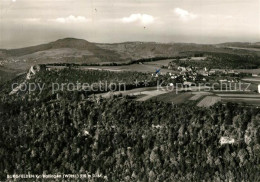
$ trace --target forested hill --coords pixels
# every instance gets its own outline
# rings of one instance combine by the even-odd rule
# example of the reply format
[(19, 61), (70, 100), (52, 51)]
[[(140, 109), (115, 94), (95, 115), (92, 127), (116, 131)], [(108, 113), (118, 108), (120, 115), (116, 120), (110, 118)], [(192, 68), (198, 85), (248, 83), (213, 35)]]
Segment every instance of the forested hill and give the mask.
[[(255, 108), (249, 108), (231, 104), (223, 105), (218, 104), (208, 109), (183, 105), (177, 106), (159, 102), (138, 102), (122, 99), (112, 99), (99, 102), (84, 101), (80, 102), (74, 102), (62, 100), (58, 102), (38, 103), (31, 105), (12, 103), (1, 105), (7, 111), (0, 113), (0, 136), (1, 140), (0, 147), (0, 170), (1, 180), (5, 180), (7, 174), (55, 174), (59, 173), (72, 174), (99, 174), (99, 181), (208, 181), (260, 181), (260, 110)], [(235, 143), (221, 145), (219, 140), (224, 136), (234, 139)], [(90, 179), (95, 181), (98, 179)]]

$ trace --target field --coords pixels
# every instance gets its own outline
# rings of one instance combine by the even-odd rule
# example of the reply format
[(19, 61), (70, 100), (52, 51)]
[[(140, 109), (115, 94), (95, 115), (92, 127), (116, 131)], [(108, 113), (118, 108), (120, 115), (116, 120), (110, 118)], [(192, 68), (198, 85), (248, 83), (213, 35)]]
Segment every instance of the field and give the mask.
[(247, 82), (251, 82), (258, 83), (260, 84), (260, 77), (254, 77), (250, 78), (243, 78), (242, 80)]
[(124, 96), (128, 95), (137, 97), (134, 100), (141, 101), (154, 100), (159, 101), (177, 104), (187, 103), (192, 102), (196, 105), (200, 107), (209, 107), (213, 105), (218, 102), (227, 103), (227, 102), (244, 103), (248, 105), (260, 105), (260, 94), (256, 94), (252, 92), (235, 91), (229, 92), (211, 92), (200, 90), (199, 92), (196, 87), (191, 87), (189, 92), (185, 92), (182, 90), (176, 93), (176, 90), (157, 90), (157, 87), (147, 87), (143, 88), (139, 88), (125, 91), (112, 92), (100, 94), (96, 94), (96, 96), (101, 96), (105, 98), (110, 98), (114, 95), (120, 95)]
[(96, 97), (102, 96), (104, 98), (110, 98), (114, 95), (115, 96), (123, 95), (122, 96), (130, 95), (128, 96), (134, 96), (138, 97), (135, 99), (138, 101), (145, 101), (150, 99), (160, 97), (158, 96), (163, 95), (169, 93), (169, 91), (159, 90), (158, 91), (157, 87), (145, 87), (143, 88), (138, 88), (130, 90), (122, 91), (110, 92), (99, 94), (95, 94)]
[(260, 98), (260, 94), (217, 94), (218, 96), (223, 97), (229, 97), (244, 98)]
[(138, 99), (136, 100), (139, 101), (145, 101), (155, 97), (158, 96), (168, 93), (167, 91), (157, 90), (154, 90), (150, 91), (145, 91), (140, 93), (145, 95), (145, 96)]
[(258, 69), (236, 69), (234, 70), (242, 73), (258, 74), (260, 73), (260, 68)]
[(256, 94), (251, 92), (222, 92), (220, 93), (216, 92), (212, 92), (213, 95), (204, 97), (206, 95), (202, 93), (201, 94), (197, 94), (190, 98), (190, 100), (197, 100), (197, 101), (201, 99), (202, 100), (196, 105), (202, 107), (208, 107), (215, 103), (220, 101), (223, 103), (231, 102), (238, 103), (243, 103), (247, 105), (260, 105), (260, 94)]
[(184, 103), (188, 101), (191, 96), (192, 98), (192, 93), (190, 92), (178, 93), (177, 95), (175, 91), (171, 91), (173, 92), (166, 93), (152, 98), (152, 100), (160, 101), (165, 102), (176, 104), (180, 104)]
[(190, 100), (194, 101), (198, 100), (203, 97), (209, 95), (213, 94), (209, 92), (193, 92), (191, 93), (195, 95), (193, 96), (188, 100)]
[(146, 62), (142, 64), (145, 64), (151, 65), (162, 66), (168, 66), (169, 63), (173, 61), (173, 59), (169, 59), (165, 60), (162, 60), (150, 62)]
[(249, 94), (243, 93), (245, 94), (217, 94), (220, 98), (221, 96), (221, 101), (224, 103), (228, 102), (243, 103), (247, 104), (248, 105), (260, 105), (260, 94), (256, 94), (248, 93)]
[[(190, 61), (199, 61), (204, 60), (208, 57), (192, 57), (191, 56)], [(184, 59), (180, 59), (181, 61), (185, 61), (188, 59), (185, 58)]]
[(206, 96), (205, 98), (200, 101), (197, 105), (197, 106), (202, 107), (208, 107), (213, 105), (216, 104), (216, 103), (221, 101), (221, 98), (216, 96)]
[(243, 83), (247, 83), (242, 85), (246, 86), (244, 85), (248, 84), (250, 85), (249, 88), (252, 92), (253, 91), (258, 92), (258, 86), (260, 83), (260, 77), (251, 77), (249, 78), (244, 78), (240, 81)]
[[(148, 96), (152, 97), (154, 94), (154, 96), (157, 95), (164, 93), (165, 92), (157, 91), (157, 87), (144, 87), (142, 88), (138, 88), (130, 90), (123, 91), (125, 90), (120, 91), (110, 92), (98, 94), (95, 94), (96, 97), (102, 96), (104, 98), (109, 98), (113, 96), (113, 95), (118, 96), (118, 95), (127, 96), (125, 95), (134, 96), (138, 96), (138, 98), (140, 98)], [(147, 99), (143, 99), (144, 102)]]
[(93, 56), (93, 53), (87, 50), (80, 50), (73, 48), (62, 48), (58, 49), (53, 49), (49, 50), (41, 51), (26, 55), (20, 57), (20, 59), (36, 59), (36, 60), (40, 58), (40, 59), (55, 58), (59, 58), (68, 57), (72, 55), (75, 57), (89, 56)]
[(163, 69), (159, 68), (161, 67), (158, 62), (158, 64), (157, 64), (136, 64), (121, 66), (87, 66), (81, 67), (81, 69), (85, 69), (100, 70), (117, 71), (134, 71), (146, 73), (155, 73), (155, 72), (157, 69), (162, 69), (160, 70), (161, 75), (162, 74), (166, 74), (168, 72), (173, 72), (167, 69)]
[(234, 49), (243, 50), (256, 51), (256, 52), (260, 51), (260, 48), (251, 48), (237, 47), (229, 47), (227, 48)]

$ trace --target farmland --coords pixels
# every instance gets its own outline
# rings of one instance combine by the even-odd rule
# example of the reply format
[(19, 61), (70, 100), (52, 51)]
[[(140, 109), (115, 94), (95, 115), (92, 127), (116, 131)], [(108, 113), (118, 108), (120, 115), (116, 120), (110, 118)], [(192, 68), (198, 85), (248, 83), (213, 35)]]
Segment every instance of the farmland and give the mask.
[(199, 102), (197, 106), (202, 107), (208, 107), (213, 105), (216, 104), (216, 103), (221, 101), (221, 98), (220, 97), (212, 96), (207, 96)]
[(191, 93), (195, 95), (193, 96), (188, 100), (190, 100), (194, 101), (198, 100), (204, 96), (213, 94), (209, 92), (205, 92), (201, 91), (203, 92), (193, 92)]
[(177, 104), (181, 104), (189, 101), (189, 98), (192, 97), (192, 93), (191, 92), (177, 93), (175, 91), (171, 91), (173, 92), (166, 93), (152, 98), (152, 100), (160, 101), (170, 103)]
[(257, 69), (236, 69), (234, 70), (242, 73), (258, 74), (260, 73), (260, 69), (259, 68)]
[(247, 82), (260, 83), (260, 77), (255, 77), (251, 78), (243, 78), (242, 80)]
[(101, 94), (96, 94), (96, 97), (101, 96), (104, 98), (112, 98), (112, 96), (117, 96), (121, 95), (124, 96), (128, 95), (131, 96), (135, 96), (135, 100), (140, 101), (154, 100), (176, 104), (191, 103), (200, 107), (208, 107), (213, 105), (219, 102), (227, 103), (228, 102), (243, 103), (249, 105), (260, 105), (260, 95), (252, 93), (238, 92), (214, 92), (208, 91), (210, 92), (200, 91), (176, 92), (176, 90), (167, 91), (165, 88), (159, 89), (156, 87), (147, 87), (145, 88), (140, 88), (124, 91), (120, 91)]
[(145, 62), (142, 64), (154, 65), (159, 66), (163, 66), (168, 67), (169, 63), (174, 60), (172, 59), (165, 59), (167, 60), (162, 60), (150, 62)]
[(89, 69), (96, 70), (100, 70), (117, 71), (134, 71), (146, 73), (155, 73), (156, 70), (159, 69), (161, 74), (165, 74), (170, 71), (167, 69), (161, 69), (162, 64), (163, 65), (166, 65), (167, 61), (168, 62), (170, 61), (161, 60), (163, 61), (158, 61), (146, 63), (140, 64), (134, 64), (122, 66), (82, 66), (81, 69), (85, 70)]

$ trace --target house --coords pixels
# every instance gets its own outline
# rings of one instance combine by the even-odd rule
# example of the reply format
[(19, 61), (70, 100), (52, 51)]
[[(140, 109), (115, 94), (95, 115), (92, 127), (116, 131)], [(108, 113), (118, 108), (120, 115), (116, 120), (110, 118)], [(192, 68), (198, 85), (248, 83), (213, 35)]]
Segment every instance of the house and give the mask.
[(216, 73), (216, 71), (214, 70), (210, 70), (208, 74), (209, 75), (215, 75)]
[(222, 79), (224, 80), (219, 80), (219, 82), (227, 82), (227, 79)]
[(188, 70), (184, 67), (179, 66), (177, 69), (181, 71), (182, 72), (184, 72)]
[(154, 128), (159, 129), (163, 127), (160, 125), (153, 125), (152, 123), (152, 128)]
[(151, 73), (152, 77), (156, 77), (160, 76), (156, 73), (157, 74), (152, 74)]
[(230, 70), (226, 73), (231, 74), (235, 74), (235, 71), (234, 70)]
[(202, 75), (205, 76), (209, 76), (209, 73), (205, 72), (203, 72)]
[(190, 68), (186, 68), (187, 71), (191, 72), (193, 70)]
[(235, 139), (230, 137), (221, 137), (220, 139), (220, 143), (221, 145), (226, 144), (231, 144), (235, 143)]
[(252, 74), (253, 77), (258, 77), (258, 74)]

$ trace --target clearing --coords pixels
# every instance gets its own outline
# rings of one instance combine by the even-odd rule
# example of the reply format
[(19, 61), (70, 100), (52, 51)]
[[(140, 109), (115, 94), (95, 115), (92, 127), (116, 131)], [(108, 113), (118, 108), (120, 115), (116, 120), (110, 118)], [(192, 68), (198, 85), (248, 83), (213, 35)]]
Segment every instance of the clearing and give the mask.
[(221, 97), (215, 96), (207, 96), (197, 104), (197, 106), (202, 107), (209, 107), (215, 104), (216, 104), (216, 103), (221, 101)]

